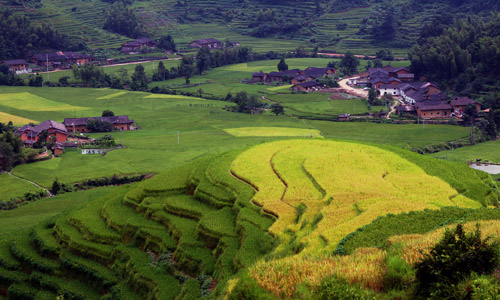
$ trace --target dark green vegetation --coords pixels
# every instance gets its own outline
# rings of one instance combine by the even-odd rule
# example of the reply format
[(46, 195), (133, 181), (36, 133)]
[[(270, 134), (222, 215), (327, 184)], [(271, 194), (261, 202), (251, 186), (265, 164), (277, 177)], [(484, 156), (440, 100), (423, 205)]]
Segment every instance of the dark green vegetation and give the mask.
[(492, 14), (491, 19), (486, 22), (471, 18), (464, 20), (455, 21), (448, 15), (435, 19), (431, 25), (425, 27), (421, 34), (418, 44), (410, 50), (411, 68), (418, 76), (423, 75), (433, 80), (441, 81), (448, 90), (453, 90), (463, 95), (482, 100), (483, 109), (490, 109), (490, 111), (482, 121), (477, 124), (489, 136), (496, 137), (497, 130), (500, 126), (500, 95), (497, 88), (500, 83), (500, 79), (498, 75), (500, 71), (500, 25), (500, 14)]
[[(441, 299), (452, 296), (456, 293), (455, 289), (457, 284), (470, 276), (471, 273), (478, 274), (491, 274), (495, 269), (499, 261), (498, 245), (493, 244), (490, 237), (482, 240), (479, 225), (473, 233), (465, 233), (462, 225), (459, 223), (453, 231), (446, 231), (442, 239), (431, 249), (430, 253), (425, 255), (421, 262), (416, 265), (416, 276), (418, 283), (418, 296), (428, 299)], [(461, 299), (467, 295), (462, 295)]]

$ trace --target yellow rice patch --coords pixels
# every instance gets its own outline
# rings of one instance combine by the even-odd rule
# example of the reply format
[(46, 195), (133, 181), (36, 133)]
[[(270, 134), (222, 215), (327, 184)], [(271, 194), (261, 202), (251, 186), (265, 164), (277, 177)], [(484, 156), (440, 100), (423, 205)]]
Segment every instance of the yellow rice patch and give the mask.
[(319, 130), (313, 129), (290, 128), (288, 127), (242, 127), (240, 128), (235, 128), (223, 129), (228, 133), (234, 136), (239, 137), (253, 137), (257, 136), (268, 137), (303, 137), (303, 136), (307, 137), (311, 136), (315, 138), (322, 138)]
[(95, 99), (100, 100), (105, 100), (114, 98), (122, 95), (128, 93), (124, 91), (119, 91), (121, 92), (118, 92), (104, 96), (103, 96)]
[(205, 100), (205, 99), (197, 97), (192, 97), (180, 95), (176, 95), (160, 94), (153, 94), (143, 97), (145, 99), (177, 99), (196, 100)]
[(82, 110), (86, 110), (90, 108), (75, 106), (50, 100), (27, 92), (23, 92), (21, 93), (16, 93), (0, 94), (0, 105), (20, 110), (33, 111), (63, 111)]
[(17, 116), (2, 112), (0, 112), (0, 122), (5, 123), (9, 123), (7, 122), (12, 121), (14, 125), (23, 125), (31, 123), (37, 123), (37, 121)]

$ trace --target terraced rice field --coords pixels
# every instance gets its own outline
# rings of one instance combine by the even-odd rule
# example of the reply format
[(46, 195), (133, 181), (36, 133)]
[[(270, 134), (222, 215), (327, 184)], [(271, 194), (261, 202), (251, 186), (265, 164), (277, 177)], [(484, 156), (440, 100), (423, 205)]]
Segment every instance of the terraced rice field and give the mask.
[[(252, 200), (266, 211), (279, 218), (270, 229), (271, 234), (280, 235), (289, 230), (299, 235), (303, 225), (320, 218), (314, 229), (303, 241), (305, 245), (304, 254), (331, 252), (342, 237), (360, 227), (369, 223), (382, 214), (441, 208), (447, 206), (472, 207), (480, 207), (479, 203), (461, 195), (445, 181), (428, 175), (420, 167), (390, 152), (373, 147), (349, 143), (310, 140), (310, 141), (290, 141), (276, 142), (257, 146), (241, 154), (233, 163), (232, 171), (239, 177), (251, 183), (258, 191)], [(305, 206), (305, 211), (299, 214), (299, 205)]]
[(465, 168), (471, 186), (476, 185), (483, 192), (457, 191), (457, 183), (445, 175), (429, 176), (440, 167), (424, 164), (434, 159), (419, 156), (420, 160), (392, 151), (369, 145), (318, 139), (292, 139), (261, 144), (253, 147), (200, 158), (185, 165), (173, 168), (146, 181), (127, 186), (108, 188), (81, 206), (44, 220), (33, 227), (19, 229), (0, 237), (0, 290), (11, 299), (61, 295), (71, 299), (97, 299), (102, 296), (118, 299), (175, 299), (180, 295), (197, 296), (211, 294), (215, 297), (231, 294), (231, 288), (239, 284), (239, 277), (227, 280), (243, 269), (265, 292), (281, 298), (293, 298), (298, 285), (306, 281), (313, 286), (318, 286), (326, 276), (338, 276), (367, 289), (381, 290), (386, 253), (382, 249), (358, 248), (349, 256), (331, 256), (332, 252), (343, 237), (383, 215), (413, 210), (436, 209), (446, 206), (476, 208), (482, 206), (481, 202), (494, 201), (489, 183), (490, 178), (477, 176), (476, 171)]

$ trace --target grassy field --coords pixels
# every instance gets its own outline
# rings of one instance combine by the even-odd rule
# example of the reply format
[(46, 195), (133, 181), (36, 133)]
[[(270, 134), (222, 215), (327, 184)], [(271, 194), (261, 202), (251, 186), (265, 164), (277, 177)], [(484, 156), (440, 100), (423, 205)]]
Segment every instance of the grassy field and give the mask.
[[(114, 187), (107, 187), (84, 191), (76, 193), (70, 193), (59, 195), (53, 198), (47, 198), (20, 207), (13, 210), (0, 211), (0, 226), (2, 229), (0, 232), (0, 240), (5, 237), (10, 236), (21, 230), (30, 228), (46, 219), (59, 214), (65, 210), (73, 208), (83, 204), (91, 199), (94, 199), (100, 196), (113, 191)], [(2, 179), (2, 186), (5, 181)], [(1, 179), (5, 175), (0, 175)]]
[[(123, 69), (127, 70), (128, 77), (132, 76), (137, 65), (144, 65), (145, 72), (148, 76), (152, 76), (154, 70), (157, 70), (158, 64), (161, 61), (155, 61), (153, 62), (142, 63), (136, 64), (130, 64), (111, 66), (103, 66), (102, 68), (106, 74), (111, 74), (119, 77), (119, 70)], [(49, 73), (43, 72), (41, 74), (43, 77), (44, 81), (58, 82), (60, 78), (68, 76), (69, 77), (68, 83), (70, 84), (79, 82), (78, 80), (74, 79), (72, 70), (65, 70), (63, 71), (54, 71)], [(164, 65), (168, 70), (172, 67), (177, 67), (179, 64), (179, 60), (171, 60), (162, 60)], [(22, 78), (27, 78), (31, 75), (21, 75)]]
[[(34, 164), (20, 165), (13, 170), (14, 174), (30, 179), (48, 188), (56, 177), (63, 181), (70, 182), (102, 176), (110, 176), (114, 174), (130, 174), (150, 172), (161, 172), (165, 167), (179, 165), (198, 157), (242, 147), (264, 141), (275, 139), (277, 137), (235, 137), (224, 130), (230, 128), (253, 127), (282, 127), (318, 130), (322, 136), (332, 138), (391, 144), (405, 147), (431, 144), (458, 139), (467, 135), (467, 130), (461, 127), (440, 125), (430, 126), (380, 124), (351, 122), (341, 123), (302, 120), (290, 117), (267, 114), (255, 116), (228, 112), (222, 109), (228, 102), (202, 100), (194, 98), (164, 96), (138, 92), (125, 92), (106, 89), (48, 88), (15, 88), (1, 87), (0, 92), (4, 98), (15, 97), (20, 94), (27, 95), (35, 95), (34, 99), (45, 99), (51, 102), (37, 102), (42, 104), (49, 103), (55, 107), (67, 107), (68, 110), (47, 111), (43, 109), (33, 110), (23, 110), (8, 106), (0, 106), (5, 113), (41, 122), (49, 118), (60, 122), (67, 117), (99, 116), (104, 109), (111, 109), (117, 115), (129, 115), (142, 130), (123, 132), (123, 142), (127, 148), (113, 151), (104, 156), (85, 156), (70, 150), (59, 158)], [(177, 144), (177, 131), (180, 131), (180, 144)], [(121, 138), (119, 133), (112, 133), (117, 140)], [(70, 109), (72, 107), (84, 108), (82, 110)]]
[(443, 151), (432, 154), (430, 156), (437, 158), (455, 161), (464, 162), (471, 160), (481, 159), (496, 163), (500, 163), (500, 141), (491, 141), (483, 143), (468, 147), (457, 148), (453, 150)]
[(27, 192), (34, 192), (40, 190), (28, 182), (12, 177), (5, 173), (0, 174), (0, 182), (3, 182), (0, 186), (0, 201), (7, 201), (13, 198), (21, 196)]

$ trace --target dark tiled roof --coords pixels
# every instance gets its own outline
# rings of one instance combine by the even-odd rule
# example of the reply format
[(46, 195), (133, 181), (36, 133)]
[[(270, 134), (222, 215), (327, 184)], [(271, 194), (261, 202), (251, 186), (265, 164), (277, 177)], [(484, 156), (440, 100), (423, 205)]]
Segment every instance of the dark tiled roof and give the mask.
[(297, 76), (293, 79), (300, 81), (307, 80), (307, 77), (303, 75), (298, 75), (300, 76)]
[(401, 105), (396, 108), (398, 110), (396, 111), (405, 112), (412, 112), (416, 110), (415, 106), (411, 105)]
[(309, 67), (304, 71), (307, 76), (310, 76), (314, 78), (317, 78), (328, 74), (327, 72), (330, 70), (334, 71), (334, 68), (327, 67), (325, 68), (321, 68)]
[(135, 41), (142, 44), (152, 43), (156, 43), (156, 42), (148, 38), (143, 37), (141, 38), (135, 40)]
[(298, 85), (299, 85), (305, 88), (313, 87), (321, 85), (320, 84), (320, 83), (314, 80), (310, 81), (297, 84)]
[(432, 101), (424, 101), (416, 104), (416, 106), (419, 110), (423, 111), (434, 110), (450, 110), (452, 109), (451, 105), (445, 102), (438, 101), (440, 102)]
[(64, 119), (64, 125), (69, 126), (75, 125), (76, 126), (85, 126), (87, 123), (88, 119), (91, 119), (98, 120), (114, 124), (129, 124), (134, 122), (133, 120), (129, 120), (128, 116), (109, 116), (105, 117), (97, 117), (75, 118), (68, 118)]
[(137, 47), (141, 46), (141, 43), (140, 43), (136, 41), (129, 41), (127, 42), (123, 44), (122, 43), (122, 47)]
[(25, 60), (21, 59), (18, 59), (14, 60), (8, 60), (2, 61), (2, 64), (4, 64), (8, 66), (12, 65), (27, 64)]
[(218, 40), (213, 38), (208, 38), (206, 39), (202, 39), (193, 41), (190, 43), (197, 43), (201, 45), (215, 43), (220, 43), (222, 42)]
[(453, 106), (466, 106), (470, 104), (478, 104), (478, 102), (474, 100), (467, 97), (462, 97), (456, 96), (451, 99), (450, 104)]
[(52, 120), (47, 120), (35, 126), (34, 128), (39, 132), (53, 128), (60, 131), (65, 132), (67, 132), (66, 128), (64, 125), (64, 124), (59, 123)]
[(268, 74), (265, 74), (267, 73), (262, 72), (256, 72), (251, 75), (254, 77), (263, 77)]
[(405, 78), (412, 79), (414, 78), (414, 74), (409, 74), (403, 73), (405, 74), (398, 74), (398, 78)]

